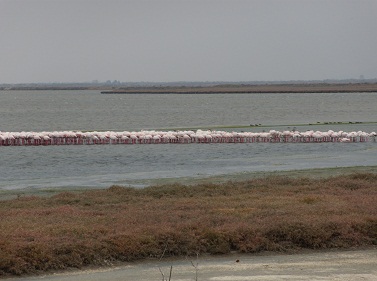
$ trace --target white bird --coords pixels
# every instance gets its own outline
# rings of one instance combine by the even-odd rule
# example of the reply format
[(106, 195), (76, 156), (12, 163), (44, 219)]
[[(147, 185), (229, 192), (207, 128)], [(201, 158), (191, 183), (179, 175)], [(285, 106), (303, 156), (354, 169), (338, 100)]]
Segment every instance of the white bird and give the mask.
[(234, 132), (205, 130), (189, 131), (150, 131), (145, 130), (131, 132), (127, 131), (119, 132), (110, 131), (102, 132), (94, 131), (90, 132), (72, 131), (30, 132), (0, 132), (0, 146), (40, 145), (99, 144), (135, 144), (140, 143), (144, 144), (155, 143), (225, 143), (276, 142), (357, 142), (376, 141), (377, 136), (376, 132), (367, 133), (362, 131), (350, 132), (328, 130), (324, 132), (309, 130), (305, 132), (293, 131), (282, 131), (271, 130), (268, 132)]

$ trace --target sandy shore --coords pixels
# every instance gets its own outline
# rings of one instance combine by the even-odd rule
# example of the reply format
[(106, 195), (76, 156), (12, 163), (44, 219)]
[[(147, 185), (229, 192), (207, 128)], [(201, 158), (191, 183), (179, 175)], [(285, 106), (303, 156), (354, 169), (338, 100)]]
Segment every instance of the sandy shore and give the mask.
[(47, 276), (4, 279), (6, 280), (23, 281), (29, 280), (62, 281), (103, 281), (107, 280), (118, 281), (131, 281), (138, 280), (149, 281), (162, 279), (162, 273), (168, 281), (171, 265), (172, 267), (171, 281), (183, 281), (196, 280), (205, 281), (209, 280), (216, 281), (287, 280), (313, 281), (318, 280), (342, 280), (355, 281), (359, 280), (370, 281), (377, 280), (377, 247), (363, 250), (306, 251), (302, 253), (288, 255), (284, 254), (261, 254), (255, 255), (235, 254), (217, 257), (205, 257), (180, 259), (160, 262), (156, 261), (149, 261), (134, 263), (111, 267), (51, 274)]

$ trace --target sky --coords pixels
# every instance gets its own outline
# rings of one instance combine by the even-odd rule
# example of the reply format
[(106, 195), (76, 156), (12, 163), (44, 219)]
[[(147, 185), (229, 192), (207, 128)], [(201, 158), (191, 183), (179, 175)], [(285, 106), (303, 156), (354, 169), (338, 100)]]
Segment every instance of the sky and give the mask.
[(228, 81), (278, 81), (364, 78), (369, 79), (377, 78), (377, 0), (148, 0), (0, 0), (0, 83), (84, 82), (114, 80), (125, 82)]

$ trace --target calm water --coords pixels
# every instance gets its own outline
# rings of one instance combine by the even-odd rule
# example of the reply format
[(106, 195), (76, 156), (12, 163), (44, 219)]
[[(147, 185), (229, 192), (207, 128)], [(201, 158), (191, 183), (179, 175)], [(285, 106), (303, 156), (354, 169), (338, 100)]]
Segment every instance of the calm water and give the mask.
[[(377, 93), (288, 94), (256, 94), (182, 95), (173, 94), (139, 95), (102, 95), (97, 91), (0, 91), (0, 131), (102, 130), (133, 130), (198, 126), (205, 128), (215, 125), (250, 124), (279, 125), (324, 122), (377, 122)], [(129, 184), (136, 180), (157, 178), (199, 177), (248, 171), (265, 171), (363, 165), (377, 165), (377, 143), (270, 144), (241, 144), (137, 145), (71, 146), (31, 147), (0, 147), (0, 189), (88, 186), (89, 187), (107, 187), (113, 184)], [(309, 129), (322, 130), (361, 130), (369, 132), (377, 130), (376, 124), (312, 126), (296, 128), (302, 131)], [(284, 130), (287, 126), (278, 126), (277, 129)], [(250, 128), (256, 131), (263, 128)]]

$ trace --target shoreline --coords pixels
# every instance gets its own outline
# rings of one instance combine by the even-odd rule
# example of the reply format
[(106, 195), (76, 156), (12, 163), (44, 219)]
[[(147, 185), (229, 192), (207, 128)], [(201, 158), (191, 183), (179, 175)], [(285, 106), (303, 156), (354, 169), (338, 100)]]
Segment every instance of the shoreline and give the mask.
[(185, 85), (185, 83), (172, 85), (167, 84), (159, 85), (139, 85), (133, 86), (121, 85), (99, 85), (87, 84), (83, 85), (59, 84), (54, 85), (48, 84), (33, 85), (25, 84), (20, 84), (0, 85), (0, 91), (12, 91), (17, 90), (32, 91), (39, 90), (43, 91), (52, 90), (68, 90), (72, 91), (85, 90), (93, 90), (100, 91), (104, 94), (222, 94), (226, 93), (229, 94), (236, 93), (241, 94), (264, 93), (344, 93), (377, 92), (377, 82), (367, 82), (359, 81), (357, 82), (335, 82), (331, 83), (321, 82), (305, 82), (291, 83), (287, 82), (277, 83), (269, 83), (267, 82), (263, 84), (259, 83), (246, 82), (242, 84), (238, 83), (221, 84), (211, 83), (200, 83), (194, 86)]
[[(223, 184), (227, 182), (239, 182), (259, 178), (264, 178), (273, 176), (297, 178), (303, 178), (318, 179), (343, 175), (348, 175), (356, 173), (377, 173), (377, 166), (352, 166), (350, 167), (341, 167), (319, 168), (288, 170), (262, 171), (239, 172), (210, 176), (195, 176), (171, 178), (161, 178), (134, 180), (131, 180), (126, 184), (119, 186), (124, 186), (128, 188), (139, 189), (156, 186), (180, 184), (191, 186), (201, 184)], [(0, 189), (0, 202), (7, 200), (18, 199), (22, 197), (34, 196), (49, 197), (65, 192), (79, 193), (88, 191), (103, 190), (111, 187), (112, 186), (104, 187), (77, 186), (75, 187), (39, 188), (5, 189)]]
[(276, 84), (254, 85), (219, 85), (213, 86), (191, 87), (182, 86), (182, 87), (135, 87), (118, 87), (101, 91), (102, 94), (241, 94), (274, 93), (336, 93), (371, 92), (377, 92), (377, 83), (337, 84), (330, 84), (321, 83), (317, 84)]

